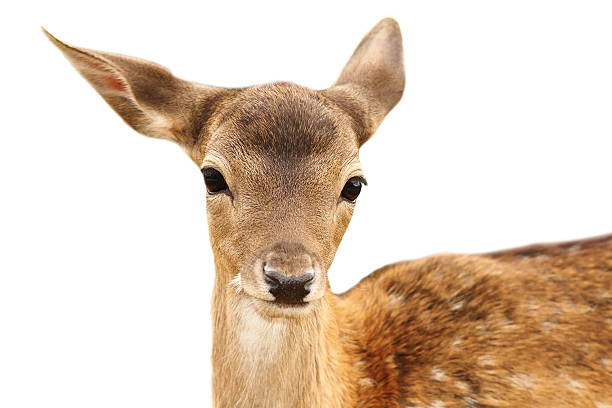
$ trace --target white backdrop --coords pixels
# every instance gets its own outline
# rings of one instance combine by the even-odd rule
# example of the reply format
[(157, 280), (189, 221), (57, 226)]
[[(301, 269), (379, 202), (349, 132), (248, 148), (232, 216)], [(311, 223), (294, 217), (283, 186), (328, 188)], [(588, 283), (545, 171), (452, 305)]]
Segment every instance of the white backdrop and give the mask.
[(365, 189), (330, 273), (333, 289), (343, 291), (384, 263), (442, 252), (478, 252), (543, 241), (572, 239), (612, 232), (612, 4), (608, 1), (479, 1), (261, 2), (72, 2), (55, 1), (5, 6), (2, 15), (2, 133), (0, 143), (0, 407), (204, 407), (210, 404), (210, 296), (214, 271), (208, 243), (202, 175), (177, 146), (138, 135), (123, 123), (44, 37), (37, 26), (44, 25), (56, 36), (75, 45), (138, 56), (168, 66), (178, 77), (221, 86), (242, 86), (286, 79), (313, 88), (325, 88), (333, 82), (362, 36), (381, 18), (388, 16), (398, 19), (404, 35), (407, 83), (404, 98), (362, 150), (361, 159), (370, 185)]

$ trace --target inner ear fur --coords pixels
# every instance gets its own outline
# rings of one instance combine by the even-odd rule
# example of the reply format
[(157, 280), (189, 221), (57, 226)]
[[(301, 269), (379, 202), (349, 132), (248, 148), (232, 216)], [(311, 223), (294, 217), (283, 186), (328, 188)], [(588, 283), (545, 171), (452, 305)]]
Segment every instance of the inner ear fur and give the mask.
[(369, 139), (386, 115), (400, 100), (404, 90), (405, 80), (403, 57), (402, 37), (398, 23), (389, 17), (379, 22), (362, 40), (345, 66), (340, 76), (333, 86), (322, 92), (349, 115), (353, 120), (358, 139), (360, 145)]
[(147, 136), (171, 140), (187, 148), (194, 145), (203, 127), (219, 102), (232, 92), (226, 89), (201, 85), (176, 78), (169, 70), (157, 64), (133, 57), (75, 47), (59, 40), (43, 29), (47, 37), (58, 47), (77, 70), (122, 118), (125, 122), (138, 132)]

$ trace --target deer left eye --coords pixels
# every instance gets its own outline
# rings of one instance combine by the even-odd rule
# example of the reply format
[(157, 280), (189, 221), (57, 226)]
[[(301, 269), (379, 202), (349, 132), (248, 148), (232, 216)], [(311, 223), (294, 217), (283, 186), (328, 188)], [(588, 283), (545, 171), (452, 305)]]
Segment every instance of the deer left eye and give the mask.
[(365, 184), (362, 177), (351, 177), (346, 183), (342, 190), (341, 194), (342, 198), (343, 198), (350, 202), (354, 202), (360, 194), (361, 190), (363, 184)]
[(202, 171), (207, 189), (210, 194), (213, 194), (228, 191), (228, 187), (224, 178), (222, 174), (217, 170), (213, 168), (203, 168)]

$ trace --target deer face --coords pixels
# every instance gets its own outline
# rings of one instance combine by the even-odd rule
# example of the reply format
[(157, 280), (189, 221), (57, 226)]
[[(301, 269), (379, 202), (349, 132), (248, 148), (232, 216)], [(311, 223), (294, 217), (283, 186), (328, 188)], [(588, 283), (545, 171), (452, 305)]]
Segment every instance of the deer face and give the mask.
[(233, 285), (239, 296), (245, 296), (269, 313), (307, 313), (328, 290), (327, 271), (350, 220), (356, 199), (365, 180), (358, 158), (358, 148), (370, 137), (385, 115), (400, 99), (404, 85), (400, 28), (393, 20), (387, 19), (380, 22), (361, 42), (334, 86), (320, 92), (288, 83), (277, 83), (241, 89), (227, 89), (205, 86), (180, 80), (158, 65), (130, 57), (72, 47), (47, 34), (81, 73), (130, 126), (144, 135), (172, 140), (182, 146), (202, 171), (207, 188), (206, 198), (211, 242), (217, 267), (218, 283)]
[(201, 148), (204, 157), (201, 165), (207, 185), (207, 202), (210, 236), (217, 259), (226, 264), (238, 289), (259, 300), (275, 302), (284, 307), (304, 306), (322, 296), (327, 286), (326, 272), (347, 226), (364, 177), (358, 161), (358, 141), (349, 116), (321, 94), (286, 82), (247, 89), (234, 99), (219, 116), (219, 123)]

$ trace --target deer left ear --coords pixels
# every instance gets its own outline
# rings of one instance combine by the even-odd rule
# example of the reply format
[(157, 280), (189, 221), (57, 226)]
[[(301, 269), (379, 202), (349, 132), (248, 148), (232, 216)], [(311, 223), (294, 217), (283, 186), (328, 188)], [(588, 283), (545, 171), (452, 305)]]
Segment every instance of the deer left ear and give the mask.
[(403, 93), (405, 81), (403, 58), (402, 37), (398, 23), (389, 17), (378, 23), (364, 38), (358, 46), (333, 87), (322, 92), (352, 117), (358, 137), (359, 146), (368, 140), (382, 121), (385, 116), (399, 101)]
[(74, 47), (59, 40), (43, 29), (44, 33), (64, 54), (72, 64), (106, 101), (133, 129), (147, 136), (171, 140), (187, 148), (194, 144), (205, 119), (200, 113), (211, 110), (209, 105), (224, 93), (224, 89), (205, 86), (181, 80), (172, 75), (166, 68), (148, 61), (122, 55)]

